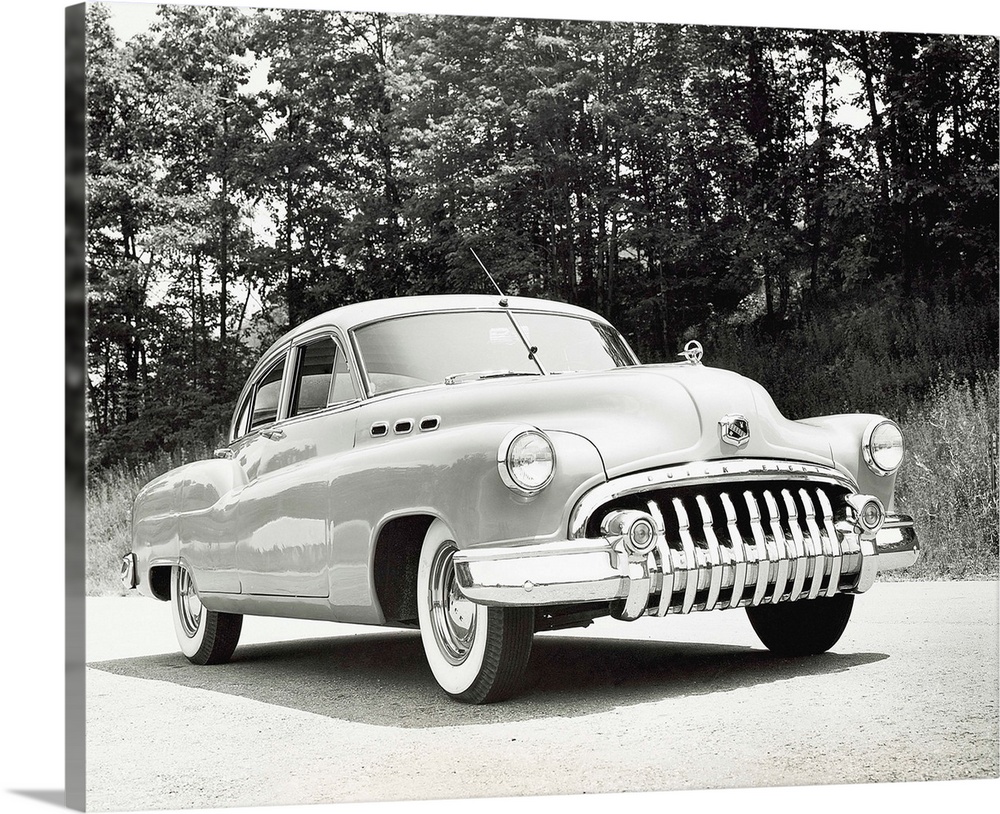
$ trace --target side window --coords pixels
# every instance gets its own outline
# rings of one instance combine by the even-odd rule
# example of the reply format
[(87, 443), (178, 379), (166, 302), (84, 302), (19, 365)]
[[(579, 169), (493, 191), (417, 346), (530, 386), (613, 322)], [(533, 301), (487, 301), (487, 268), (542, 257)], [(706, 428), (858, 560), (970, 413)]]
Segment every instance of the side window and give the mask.
[(283, 359), (268, 371), (257, 385), (249, 429), (252, 430), (262, 425), (274, 422), (277, 417), (281, 384), (284, 371), (285, 360)]
[(346, 355), (340, 350), (337, 355), (334, 373), (334, 377), (329, 400), (331, 404), (335, 404), (355, 400), (359, 397), (349, 371)]
[(326, 337), (303, 346), (299, 351), (290, 416), (297, 416), (325, 408), (330, 390), (337, 348), (333, 338)]

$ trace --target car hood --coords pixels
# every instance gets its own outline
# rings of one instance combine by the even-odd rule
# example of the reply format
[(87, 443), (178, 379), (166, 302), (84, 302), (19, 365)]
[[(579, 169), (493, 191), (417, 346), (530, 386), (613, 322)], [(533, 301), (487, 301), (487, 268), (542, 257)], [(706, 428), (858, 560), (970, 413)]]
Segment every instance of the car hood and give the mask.
[[(739, 457), (778, 458), (834, 466), (835, 462), (825, 429), (785, 419), (761, 385), (732, 372), (704, 366), (679, 363), (620, 368), (602, 372), (486, 380), (448, 386), (448, 398), (441, 403), (442, 424), (486, 419), (518, 421), (552, 431), (572, 432), (588, 439), (600, 451), (608, 477), (661, 466), (703, 460)], [(747, 444), (739, 449), (723, 441), (719, 420), (736, 413), (748, 421), (751, 435)]]

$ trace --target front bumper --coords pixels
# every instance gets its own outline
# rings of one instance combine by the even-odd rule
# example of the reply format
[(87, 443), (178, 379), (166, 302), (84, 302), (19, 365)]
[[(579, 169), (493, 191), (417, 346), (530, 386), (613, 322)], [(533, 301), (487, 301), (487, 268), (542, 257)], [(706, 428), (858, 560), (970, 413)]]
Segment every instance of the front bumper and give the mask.
[(890, 514), (874, 538), (868, 539), (851, 523), (808, 523), (806, 533), (756, 534), (744, 541), (735, 536), (724, 545), (715, 539), (697, 546), (688, 535), (679, 548), (667, 545), (659, 528), (655, 546), (647, 554), (629, 554), (620, 541), (602, 537), (506, 547), (475, 548), (457, 552), (454, 559), (457, 579), (462, 592), (475, 603), (500, 606), (539, 606), (599, 602), (612, 602), (616, 617), (633, 620), (644, 614), (658, 615), (790, 601), (844, 593), (862, 593), (871, 587), (878, 572), (912, 566), (917, 561), (919, 546), (911, 517)]

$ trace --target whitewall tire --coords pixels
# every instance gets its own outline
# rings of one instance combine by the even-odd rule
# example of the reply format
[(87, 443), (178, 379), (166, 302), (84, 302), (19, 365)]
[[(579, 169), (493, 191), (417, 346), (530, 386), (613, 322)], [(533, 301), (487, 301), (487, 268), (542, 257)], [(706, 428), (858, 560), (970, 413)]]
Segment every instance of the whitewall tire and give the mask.
[(204, 608), (198, 595), (189, 571), (182, 566), (173, 566), (171, 570), (171, 604), (175, 633), (182, 652), (194, 664), (217, 664), (229, 661), (238, 643), (243, 619), (242, 615), (216, 612)]
[(518, 689), (529, 659), (534, 626), (534, 609), (489, 607), (471, 602), (459, 591), (452, 560), (457, 548), (453, 535), (442, 521), (434, 521), (425, 535), (418, 566), (418, 609), (421, 637), (427, 661), (437, 682), (447, 694), (458, 700), (470, 703), (488, 703), (508, 698)]

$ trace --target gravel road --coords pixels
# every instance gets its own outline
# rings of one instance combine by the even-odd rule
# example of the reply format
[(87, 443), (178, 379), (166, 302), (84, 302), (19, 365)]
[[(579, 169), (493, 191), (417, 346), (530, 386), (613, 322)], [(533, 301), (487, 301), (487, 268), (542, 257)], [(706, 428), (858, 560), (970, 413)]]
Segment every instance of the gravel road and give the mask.
[(586, 630), (536, 635), (525, 693), (505, 704), (473, 708), (448, 701), (432, 682), (416, 632), (249, 617), (233, 663), (216, 667), (195, 667), (177, 653), (167, 605), (143, 598), (87, 599), (87, 761), (89, 810), (117, 810), (403, 800), (979, 778), (998, 776), (998, 583), (899, 583), (880, 583), (856, 602), (853, 620), (834, 652), (813, 659), (775, 659), (759, 646), (743, 612), (717, 612), (626, 623), (602, 620)]

